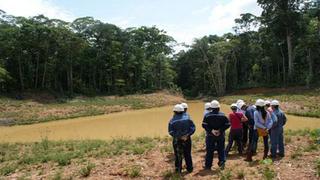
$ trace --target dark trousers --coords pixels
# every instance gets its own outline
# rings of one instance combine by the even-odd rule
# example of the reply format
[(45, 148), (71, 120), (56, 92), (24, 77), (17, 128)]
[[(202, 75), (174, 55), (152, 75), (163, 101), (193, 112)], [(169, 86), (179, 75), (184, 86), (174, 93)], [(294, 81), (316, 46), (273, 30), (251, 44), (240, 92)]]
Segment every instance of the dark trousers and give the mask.
[(205, 166), (207, 168), (211, 168), (212, 166), (213, 159), (214, 155), (214, 151), (217, 150), (218, 152), (218, 158), (219, 160), (218, 165), (221, 166), (225, 163), (226, 159), (225, 154), (225, 140), (224, 135), (220, 137), (216, 137), (209, 135), (207, 135), (206, 138), (206, 149)]
[[(255, 141), (256, 143), (258, 139), (255, 139), (254, 141), (254, 135), (255, 131), (253, 127), (249, 127), (248, 130), (249, 128), (249, 142), (248, 151), (250, 148), (250, 146), (254, 146), (251, 148), (252, 153), (256, 153), (257, 145), (257, 143), (253, 144), (255, 145), (251, 144)], [(256, 137), (258, 137), (257, 135)]]
[(243, 125), (243, 130), (242, 143), (244, 147), (246, 147), (248, 142), (248, 134), (249, 128), (247, 123), (242, 123)]
[(243, 137), (242, 139), (243, 131), (242, 129), (231, 129), (229, 135), (228, 144), (226, 148), (226, 156), (228, 156), (228, 154), (232, 147), (234, 141), (236, 141), (236, 142), (238, 149), (238, 153), (241, 154), (242, 154), (243, 150), (242, 143)]
[[(253, 141), (250, 145), (247, 152), (248, 154), (247, 153), (247, 158), (248, 160), (252, 160), (252, 155), (255, 150), (256, 152), (257, 146), (257, 145), (259, 138), (257, 130), (254, 130), (253, 137)], [(264, 153), (263, 158), (265, 159), (267, 156), (269, 150), (269, 146), (268, 139), (269, 141), (269, 136), (267, 135), (268, 136), (263, 136), (264, 149)]]
[(186, 164), (188, 172), (193, 170), (193, 166), (191, 152), (191, 147), (192, 145), (191, 138), (189, 138), (185, 141), (182, 140), (177, 138), (174, 138), (173, 141), (173, 145), (175, 157), (175, 167), (177, 172), (181, 172), (182, 168), (182, 162), (184, 157)]

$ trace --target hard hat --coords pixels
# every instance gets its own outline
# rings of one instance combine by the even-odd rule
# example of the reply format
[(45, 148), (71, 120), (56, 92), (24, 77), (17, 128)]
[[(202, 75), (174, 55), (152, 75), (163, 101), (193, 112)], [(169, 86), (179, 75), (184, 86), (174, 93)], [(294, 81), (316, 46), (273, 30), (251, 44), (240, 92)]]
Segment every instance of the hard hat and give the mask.
[(238, 102), (240, 103), (236, 104), (239, 109), (240, 109), (246, 104), (243, 102)]
[(257, 106), (261, 107), (265, 106), (265, 101), (262, 99), (258, 99), (255, 104)]
[(232, 103), (230, 107), (232, 107), (230, 108), (237, 107), (237, 104), (233, 103), (233, 105)]
[(268, 100), (266, 100), (265, 103), (265, 105), (270, 104), (272, 103)]
[(211, 108), (220, 108), (220, 104), (217, 100), (213, 100), (211, 103)]
[(176, 112), (184, 112), (184, 109), (182, 105), (180, 104), (178, 104), (174, 106), (173, 111)]
[(205, 109), (206, 109), (210, 108), (211, 104), (212, 103), (207, 102), (206, 104), (205, 102)]
[(240, 99), (238, 99), (236, 103), (236, 104), (243, 103), (244, 103), (244, 100)]
[(271, 103), (272, 106), (279, 106), (280, 104), (278, 100), (272, 100)]
[(188, 107), (187, 103), (181, 103), (182, 107), (185, 109), (189, 108)]

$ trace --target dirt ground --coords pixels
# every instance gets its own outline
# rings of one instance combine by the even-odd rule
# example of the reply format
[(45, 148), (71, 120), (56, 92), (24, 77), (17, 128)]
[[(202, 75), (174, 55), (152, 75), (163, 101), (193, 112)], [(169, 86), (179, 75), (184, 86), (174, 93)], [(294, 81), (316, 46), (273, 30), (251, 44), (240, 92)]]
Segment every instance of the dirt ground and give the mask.
[[(173, 172), (174, 159), (170, 141), (162, 141), (153, 149), (141, 155), (122, 155), (110, 158), (102, 158), (98, 159), (94, 158), (86, 159), (86, 161), (96, 164), (87, 178), (96, 180), (105, 179), (129, 179), (133, 178), (138, 179), (282, 179), (294, 179), (305, 180), (320, 179), (316, 175), (316, 169), (315, 160), (320, 159), (320, 152), (318, 148), (314, 150), (308, 150), (308, 147), (314, 143), (309, 137), (303, 136), (290, 137), (290, 142), (287, 142), (285, 147), (286, 151), (286, 157), (277, 160), (272, 163), (271, 161), (261, 161), (262, 157), (262, 142), (259, 142), (258, 154), (253, 158), (254, 162), (248, 162), (244, 161), (245, 156), (239, 156), (233, 150), (227, 160), (225, 170), (220, 171), (217, 165), (217, 155), (215, 155), (214, 162), (214, 166), (211, 171), (205, 170), (203, 168), (205, 152), (204, 142), (201, 140), (194, 140), (192, 153), (193, 157), (194, 171), (188, 175), (184, 170), (181, 176), (176, 176)], [(76, 160), (67, 166), (60, 168), (51, 163), (46, 163), (26, 168), (24, 171), (16, 172), (4, 179), (15, 179), (29, 173), (31, 179), (54, 179), (58, 171), (63, 179), (83, 179), (79, 174), (79, 168), (82, 167), (81, 162)]]

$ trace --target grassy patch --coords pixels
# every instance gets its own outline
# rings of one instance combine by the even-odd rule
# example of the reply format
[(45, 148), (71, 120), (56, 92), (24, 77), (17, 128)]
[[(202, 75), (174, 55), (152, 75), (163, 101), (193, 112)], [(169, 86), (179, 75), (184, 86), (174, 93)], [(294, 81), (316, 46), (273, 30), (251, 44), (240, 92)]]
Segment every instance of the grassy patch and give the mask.
[(180, 102), (184, 99), (180, 96), (163, 91), (158, 93), (134, 95), (122, 96), (100, 96), (92, 97), (80, 96), (72, 98), (56, 98), (49, 94), (41, 95), (30, 94), (26, 96), (24, 100), (16, 100), (12, 98), (4, 97), (0, 97), (0, 105), (3, 109), (0, 115), (0, 119), (11, 120), (9, 124), (18, 125), (31, 124), (56, 120), (98, 115), (123, 111), (129, 109), (138, 109), (163, 106), (166, 105)]
[(264, 179), (269, 180), (271, 180), (275, 178), (276, 174), (274, 170), (268, 167), (265, 167), (263, 170), (263, 175)]
[(230, 170), (223, 170), (225, 171), (221, 171), (220, 170), (219, 175), (220, 180), (228, 180), (232, 179), (232, 174)]
[(89, 163), (83, 167), (79, 170), (79, 173), (81, 177), (88, 177), (90, 174), (92, 170), (95, 166), (95, 164), (91, 163)]
[(141, 170), (142, 170), (141, 166), (136, 165), (132, 165), (134, 166), (131, 166), (125, 169), (126, 174), (131, 178), (133, 178), (140, 177), (141, 175)]
[(181, 175), (180, 174), (175, 172), (171, 170), (166, 170), (166, 171), (162, 173), (162, 175), (163, 179), (168, 180), (178, 180), (182, 179)]
[(303, 155), (301, 151), (299, 150), (296, 151), (292, 154), (291, 154), (290, 158), (293, 159), (297, 159)]
[(245, 172), (243, 170), (239, 170), (237, 173), (237, 179), (245, 179)]
[(15, 172), (16, 168), (17, 170), (18, 165), (14, 163), (7, 163), (9, 164), (4, 164), (0, 169), (0, 175), (5, 176), (6, 176), (14, 172)]
[(318, 159), (317, 159), (315, 163), (316, 165), (315, 164), (316, 168), (316, 174), (319, 178), (320, 176), (320, 158)]

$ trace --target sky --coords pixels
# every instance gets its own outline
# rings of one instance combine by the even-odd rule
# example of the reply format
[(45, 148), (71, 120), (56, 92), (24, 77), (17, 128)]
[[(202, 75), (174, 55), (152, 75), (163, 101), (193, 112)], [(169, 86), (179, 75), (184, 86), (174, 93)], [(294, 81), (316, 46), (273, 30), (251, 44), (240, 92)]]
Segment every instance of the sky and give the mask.
[(42, 14), (51, 18), (58, 18), (67, 21), (71, 21), (77, 18), (87, 16), (91, 16), (101, 21), (114, 24), (122, 28), (145, 26), (155, 26), (166, 31), (171, 36), (179, 43), (191, 44), (195, 38), (200, 38), (206, 35), (213, 34), (222, 35), (228, 32), (233, 32), (232, 28), (234, 25), (234, 19), (239, 17), (243, 13), (250, 13), (257, 15), (261, 15), (261, 8), (257, 5), (256, 0), (0, 0), (0, 9), (4, 10), (7, 14), (18, 16), (25, 16), (27, 17)]

